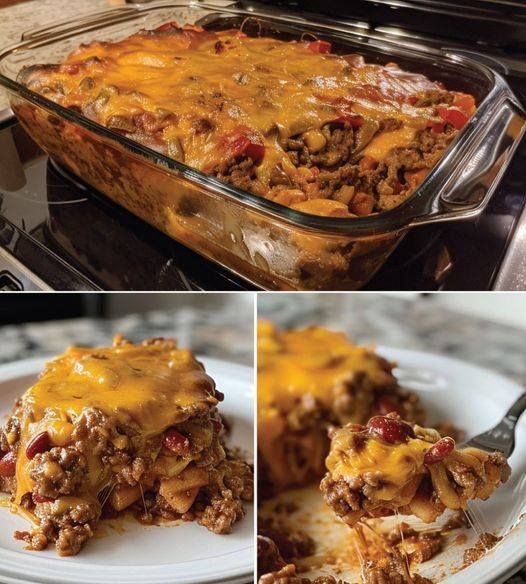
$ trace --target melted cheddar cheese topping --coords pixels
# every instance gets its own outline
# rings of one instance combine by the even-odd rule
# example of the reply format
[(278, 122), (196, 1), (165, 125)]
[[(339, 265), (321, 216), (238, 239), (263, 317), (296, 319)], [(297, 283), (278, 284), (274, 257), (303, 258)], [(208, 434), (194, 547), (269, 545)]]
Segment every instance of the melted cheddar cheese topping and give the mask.
[(359, 373), (365, 373), (373, 384), (383, 385), (393, 380), (392, 376), (381, 364), (381, 360), (370, 348), (354, 345), (345, 334), (331, 331), (321, 327), (312, 327), (305, 329), (280, 332), (269, 322), (260, 322), (258, 328), (258, 403), (260, 414), (265, 415), (275, 409), (284, 412), (290, 411), (303, 395), (312, 395), (326, 405), (330, 405), (334, 397), (334, 389), (340, 384), (352, 380), (353, 376)]
[[(139, 453), (147, 444), (148, 439), (161, 434), (172, 425), (185, 420), (200, 406), (212, 407), (217, 404), (214, 383), (190, 351), (160, 344), (139, 345), (123, 343), (109, 348), (87, 348), (71, 347), (64, 354), (49, 362), (39, 380), (24, 393), (21, 402), (21, 436), (17, 459), (16, 474), (17, 488), (14, 504), (19, 504), (23, 495), (32, 491), (32, 481), (28, 473), (27, 445), (42, 432), (47, 432), (52, 446), (63, 446), (71, 441), (75, 421), (88, 407), (97, 409), (124, 426), (133, 426), (138, 434), (133, 437), (134, 447)], [(101, 464), (100, 455), (88, 456), (88, 480), (83, 489), (87, 499), (95, 500), (100, 489), (105, 486), (112, 471)], [(63, 504), (62, 497), (55, 504)]]
[[(315, 52), (309, 42), (285, 42), (268, 37), (250, 38), (236, 31), (207, 32), (197, 27), (172, 28), (159, 31), (141, 31), (120, 42), (93, 42), (74, 51), (61, 65), (40, 68), (36, 79), (46, 96), (67, 107), (80, 108), (84, 114), (109, 127), (115, 127), (118, 119), (122, 131), (194, 167), (207, 172), (224, 162), (231, 160), (243, 145), (252, 144), (265, 146), (265, 154), (256, 170), (260, 183), (268, 189), (272, 170), (280, 163), (285, 171), (295, 172), (279, 141), (323, 126), (346, 115), (358, 115), (373, 123), (394, 118), (404, 124), (403, 132), (390, 132), (369, 147), (369, 153), (381, 161), (392, 148), (408, 142), (418, 129), (425, 128), (431, 120), (439, 121), (433, 105), (414, 107), (416, 97), (428, 91), (440, 90), (441, 86), (421, 75), (405, 72), (394, 64), (381, 65), (364, 63), (362, 59)], [(149, 131), (148, 120), (143, 119), (141, 127), (135, 127), (134, 117), (145, 113), (163, 121), (159, 131)]]
[(375, 490), (375, 500), (390, 501), (396, 498), (402, 489), (416, 477), (425, 473), (424, 460), (425, 453), (433, 445), (426, 441), (418, 439), (410, 439), (406, 442), (398, 444), (391, 444), (369, 437), (363, 442), (354, 442), (355, 433), (344, 428), (336, 433), (332, 441), (330, 453), (326, 460), (326, 466), (334, 480), (342, 479), (349, 480), (363, 477), (368, 475), (378, 480), (378, 486)]

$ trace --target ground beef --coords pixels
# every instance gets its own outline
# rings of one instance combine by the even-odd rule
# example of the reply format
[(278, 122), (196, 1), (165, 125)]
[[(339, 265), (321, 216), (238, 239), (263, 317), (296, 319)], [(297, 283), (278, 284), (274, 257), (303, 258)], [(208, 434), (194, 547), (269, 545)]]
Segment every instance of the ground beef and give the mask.
[(54, 542), (58, 553), (62, 556), (68, 556), (77, 554), (88, 539), (93, 536), (93, 528), (99, 516), (99, 506), (94, 503), (80, 503), (62, 512), (53, 502), (45, 502), (36, 504), (34, 512), (40, 521), (39, 527), (30, 532), (15, 532), (15, 538), (26, 542), (29, 550), (41, 550), (46, 548), (49, 543)]
[(320, 489), (326, 502), (333, 511), (340, 517), (344, 517), (349, 513), (361, 510), (361, 496), (359, 490), (351, 490), (348, 483), (342, 479), (334, 480), (328, 472), (320, 484)]
[(285, 562), (281, 556), (278, 547), (272, 539), (258, 534), (257, 539), (257, 567), (258, 577), (263, 574), (277, 571), (285, 566)]
[(37, 495), (54, 499), (62, 495), (73, 495), (86, 479), (88, 470), (86, 458), (74, 447), (55, 447), (50, 450), (36, 455), (30, 464), (30, 477), (36, 483), (32, 491)]
[(433, 584), (432, 581), (417, 574), (409, 575), (405, 558), (406, 557), (395, 551), (387, 557), (387, 555), (375, 561), (369, 560), (363, 568), (362, 579), (363, 584)]
[(234, 186), (243, 190), (254, 192), (263, 196), (263, 191), (255, 192), (255, 185), (257, 184), (256, 169), (254, 162), (251, 158), (246, 158), (229, 161), (224, 163), (214, 169), (213, 174), (219, 179)]
[(431, 531), (419, 532), (410, 527), (407, 523), (402, 522), (399, 526), (386, 535), (386, 541), (392, 546), (397, 546), (401, 552), (406, 554), (412, 564), (418, 564), (427, 561), (442, 551), (443, 545), (443, 536), (441, 531)]
[(111, 464), (114, 468), (122, 465), (122, 468), (116, 473), (115, 478), (116, 482), (123, 483), (133, 486), (137, 485), (146, 475), (151, 465), (151, 459), (147, 459), (142, 457), (138, 457), (132, 460), (128, 454), (126, 453), (119, 452), (107, 458), (109, 464)]
[[(443, 132), (435, 132), (430, 129), (425, 129), (418, 132), (413, 143), (406, 147), (395, 148), (383, 161), (375, 161), (359, 153), (377, 132), (390, 132), (401, 128), (401, 120), (389, 118), (379, 122), (370, 122), (357, 129), (347, 124), (327, 124), (320, 131), (325, 141), (324, 147), (314, 153), (307, 145), (304, 135), (298, 135), (283, 140), (281, 145), (294, 167), (306, 169), (292, 180), (288, 173), (279, 165), (271, 172), (270, 190), (257, 179), (257, 164), (250, 158), (239, 158), (216, 167), (212, 172), (216, 177), (239, 188), (284, 204), (289, 205), (309, 199), (333, 199), (347, 204), (350, 212), (359, 215), (364, 214), (363, 197), (372, 197), (373, 211), (378, 212), (390, 209), (402, 203), (415, 188), (415, 184), (404, 174), (433, 168), (442, 156), (444, 151), (459, 131), (447, 124)], [(433, 91), (423, 96), (416, 105), (422, 107), (451, 101), (452, 96), (445, 91)], [(316, 172), (307, 172), (312, 168)]]
[(115, 425), (115, 421), (109, 418), (99, 410), (94, 408), (86, 408), (76, 421), (72, 436), (76, 447), (81, 452), (90, 452), (95, 455), (101, 455), (113, 450), (113, 446), (109, 440), (118, 434)]
[(24, 541), (27, 545), (27, 550), (41, 551), (47, 548), (49, 542), (46, 536), (43, 532), (38, 530), (32, 531), (15, 531), (14, 536), (15, 540)]
[(450, 92), (446, 90), (426, 90), (413, 105), (416, 107), (426, 107), (434, 105), (445, 104), (451, 104), (453, 101), (454, 95)]
[(76, 555), (87, 541), (93, 536), (92, 528), (87, 524), (83, 525), (68, 526), (60, 530), (56, 542), (56, 548), (60, 556), (69, 556)]
[(287, 562), (291, 562), (299, 558), (306, 557), (313, 554), (315, 550), (315, 543), (311, 536), (303, 531), (283, 525), (275, 520), (266, 520), (260, 519), (258, 522), (258, 534), (273, 541), (277, 548), (281, 557)]
[(501, 482), (504, 483), (510, 478), (511, 474), (511, 469), (505, 456), (500, 452), (494, 452), (489, 454), (488, 460), (487, 462), (491, 464), (495, 465), (500, 469)]
[(245, 513), (242, 502), (253, 500), (253, 472), (250, 466), (242, 460), (235, 457), (231, 452), (227, 451), (227, 459), (214, 468), (210, 469), (210, 483), (199, 492), (193, 508), (199, 523), (215, 533), (230, 533), (234, 523), (243, 518)]
[(293, 431), (303, 431), (311, 429), (319, 425), (323, 420), (329, 418), (329, 413), (323, 406), (320, 401), (309, 394), (302, 395), (295, 407), (287, 414), (286, 419), (289, 428)]
[(333, 576), (321, 576), (312, 580), (308, 578), (297, 575), (295, 564), (288, 564), (279, 570), (262, 575), (258, 580), (258, 584), (347, 584), (340, 580), (336, 580)]
[(226, 492), (223, 497), (213, 498), (203, 511), (198, 517), (198, 523), (206, 527), (211, 531), (218, 534), (226, 534), (232, 531), (233, 524), (243, 518), (245, 514), (241, 501), (232, 497)]
[(483, 533), (479, 538), (474, 547), (465, 550), (463, 559), (464, 559), (464, 568), (481, 558), (486, 552), (494, 547), (502, 538), (489, 533)]

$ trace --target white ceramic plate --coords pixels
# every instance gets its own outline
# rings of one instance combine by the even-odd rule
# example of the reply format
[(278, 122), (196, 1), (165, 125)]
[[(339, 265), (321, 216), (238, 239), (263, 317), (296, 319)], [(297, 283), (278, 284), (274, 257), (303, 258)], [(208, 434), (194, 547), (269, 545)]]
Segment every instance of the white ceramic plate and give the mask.
[[(254, 522), (253, 506), (249, 505), (245, 519), (238, 523), (231, 535), (215, 535), (196, 523), (184, 523), (172, 527), (145, 526), (133, 521), (123, 523), (124, 530), (106, 529), (107, 536), (92, 539), (77, 557), (59, 558), (52, 547), (44, 552), (24, 551), (23, 543), (13, 539), (13, 532), (18, 529), (27, 529), (27, 523), (0, 506), (0, 581), (4, 584), (108, 584), (190, 584), (220, 582), (224, 584), (240, 584), (252, 581), (254, 558), (253, 530)], [(252, 456), (253, 452), (253, 369), (209, 358), (201, 358), (207, 370), (226, 397), (220, 408), (232, 425), (231, 445), (240, 446)], [(8, 414), (15, 400), (31, 384), (42, 367), (44, 359), (32, 359), (0, 366), (0, 417)]]
[[(377, 352), (400, 364), (396, 372), (402, 386), (418, 392), (428, 413), (430, 425), (438, 421), (452, 421), (466, 432), (468, 437), (489, 429), (498, 422), (511, 404), (525, 390), (517, 384), (494, 372), (450, 358), (412, 351), (379, 347)], [(499, 584), (526, 563), (526, 523), (519, 518), (526, 512), (526, 413), (517, 426), (515, 451), (510, 459), (512, 475), (508, 483), (498, 489), (490, 500), (469, 505), (483, 530), (505, 535), (501, 542), (474, 564), (462, 570), (464, 549), (473, 545), (477, 538), (473, 530), (466, 530), (467, 543), (461, 546), (453, 541), (460, 532), (456, 531), (449, 537), (445, 550), (430, 561), (423, 563), (417, 571), (422, 575), (449, 584)], [(321, 542), (316, 552), (323, 558), (337, 550), (345, 559), (345, 546), (351, 546), (347, 527), (336, 521), (322, 501), (316, 487), (289, 492), (281, 496), (285, 501), (294, 500), (301, 509), (290, 517), (291, 524), (306, 531)], [(337, 577), (352, 582), (359, 582), (359, 573), (353, 566), (338, 573)], [(334, 573), (326, 567), (319, 569), (315, 568), (305, 575), (312, 576)], [(426, 527), (416, 519), (407, 521), (420, 529)], [(392, 525), (397, 519), (387, 519), (386, 524)], [(310, 565), (308, 558), (303, 565)]]

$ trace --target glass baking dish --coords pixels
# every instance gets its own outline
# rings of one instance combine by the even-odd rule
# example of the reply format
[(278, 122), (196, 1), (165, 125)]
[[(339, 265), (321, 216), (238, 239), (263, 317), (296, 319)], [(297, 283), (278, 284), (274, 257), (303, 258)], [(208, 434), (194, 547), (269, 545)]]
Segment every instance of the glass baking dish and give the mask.
[[(363, 25), (322, 24), (271, 11), (243, 10), (234, 4), (227, 7), (188, 2), (160, 2), (144, 5), (127, 5), (24, 33), (21, 42), (0, 52), (0, 83), (7, 88), (12, 108), (25, 128), (44, 150), (88, 184), (181, 243), (228, 268), (264, 289), (347, 290), (360, 288), (374, 275), (410, 228), (424, 224), (474, 218), (483, 211), (525, 130), (525, 113), (501, 75), (473, 59), (381, 37)], [(361, 218), (328, 218), (301, 213), (226, 184), (137, 143), (31, 91), (15, 80), (22, 66), (58, 62), (82, 42), (122, 39), (141, 28), (153, 28), (171, 19), (181, 23), (197, 23), (209, 29), (240, 27), (249, 35), (265, 34), (284, 39), (300, 38), (305, 32), (332, 42), (335, 53), (360, 53), (369, 61), (381, 63), (396, 61), (401, 67), (443, 82), (447, 88), (474, 94), (479, 108), (420, 187), (398, 208)]]

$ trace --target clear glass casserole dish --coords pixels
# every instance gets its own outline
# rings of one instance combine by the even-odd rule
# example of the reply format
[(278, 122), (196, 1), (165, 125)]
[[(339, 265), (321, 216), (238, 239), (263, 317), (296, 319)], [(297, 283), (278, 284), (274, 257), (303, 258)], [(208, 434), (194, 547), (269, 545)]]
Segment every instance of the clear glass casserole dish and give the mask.
[[(23, 126), (43, 149), (88, 184), (175, 239), (260, 286), (267, 289), (346, 290), (361, 288), (375, 273), (410, 228), (428, 223), (473, 218), (482, 212), (524, 133), (526, 114), (501, 76), (478, 61), (420, 46), (409, 46), (385, 39), (365, 29), (316, 23), (269, 11), (260, 12), (188, 2), (161, 2), (147, 5), (124, 6), (26, 33), (21, 42), (0, 52), (0, 83), (7, 88), (13, 109)], [(394, 60), (405, 70), (422, 73), (445, 84), (447, 88), (474, 94), (479, 108), (417, 190), (402, 205), (379, 214), (356, 218), (331, 218), (301, 213), (227, 184), (127, 138), (41, 96), (15, 81), (23, 66), (60, 61), (83, 41), (123, 39), (141, 28), (154, 28), (169, 20), (200, 25), (214, 30), (238, 27), (250, 35), (263, 34), (285, 39), (299, 38), (307, 32), (331, 42), (336, 53), (360, 53), (368, 61), (382, 64)]]

